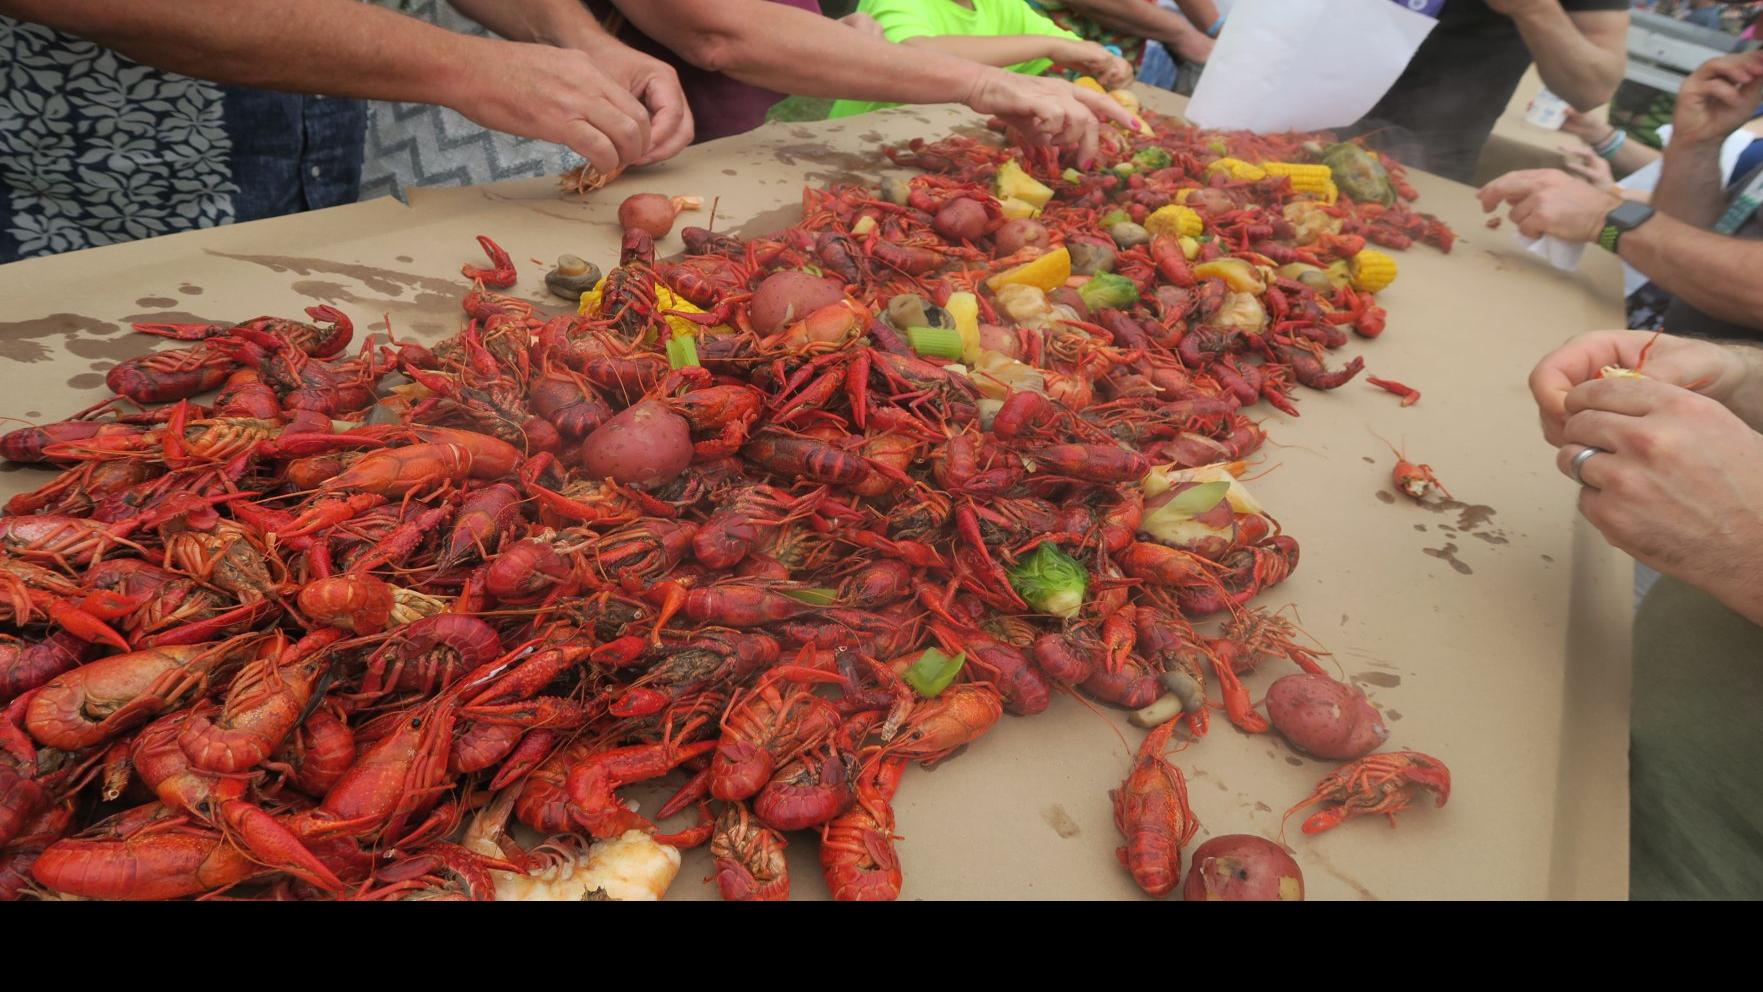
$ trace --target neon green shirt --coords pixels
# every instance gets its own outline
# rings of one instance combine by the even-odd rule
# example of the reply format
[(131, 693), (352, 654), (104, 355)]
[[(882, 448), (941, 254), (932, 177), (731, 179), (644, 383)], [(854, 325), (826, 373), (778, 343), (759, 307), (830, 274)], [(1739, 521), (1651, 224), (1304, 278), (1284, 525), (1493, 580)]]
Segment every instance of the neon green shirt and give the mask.
[[(970, 10), (954, 0), (861, 0), (857, 10), (876, 19), (890, 42), (898, 43), (916, 37), (961, 35), (972, 36), (1037, 35), (1077, 39), (1076, 35), (1059, 27), (1029, 7), (1025, 0), (973, 0), (974, 8)], [(829, 118), (848, 116), (897, 105), (872, 101), (838, 100), (831, 107)], [(1008, 67), (1010, 71), (1034, 75), (1044, 73), (1053, 63), (1047, 59), (1039, 59)]]

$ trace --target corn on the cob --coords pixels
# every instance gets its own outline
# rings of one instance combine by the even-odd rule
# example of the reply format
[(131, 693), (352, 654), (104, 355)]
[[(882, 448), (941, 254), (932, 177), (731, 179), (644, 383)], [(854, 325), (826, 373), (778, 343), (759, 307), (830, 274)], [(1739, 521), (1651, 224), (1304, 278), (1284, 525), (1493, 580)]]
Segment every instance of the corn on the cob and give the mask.
[(1154, 211), (1147, 216), (1143, 226), (1153, 235), (1160, 235), (1172, 237), (1197, 237), (1204, 232), (1203, 220), (1196, 211), (1185, 206), (1169, 204)]
[(1208, 171), (1215, 170), (1224, 170), (1234, 181), (1257, 181), (1266, 177), (1266, 171), (1260, 167), (1239, 159), (1228, 157), (1224, 157), (1216, 160), (1207, 166)]
[(1333, 203), (1338, 196), (1338, 190), (1332, 178), (1332, 171), (1326, 165), (1277, 162), (1266, 162), (1261, 165), (1268, 175), (1289, 177), (1294, 191), (1313, 195), (1327, 203)]
[(1373, 249), (1364, 249), (1351, 258), (1350, 269), (1354, 288), (1362, 292), (1377, 293), (1393, 283), (1397, 274), (1397, 266), (1395, 260), (1387, 254)]

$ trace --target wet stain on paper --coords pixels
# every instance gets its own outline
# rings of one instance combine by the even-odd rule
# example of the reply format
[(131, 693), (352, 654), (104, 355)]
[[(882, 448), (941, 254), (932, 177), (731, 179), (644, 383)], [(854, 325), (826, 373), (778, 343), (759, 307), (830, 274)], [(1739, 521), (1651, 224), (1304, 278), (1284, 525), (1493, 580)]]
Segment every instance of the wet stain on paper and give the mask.
[(1287, 764), (1297, 767), (1300, 767), (1304, 764), (1302, 760), (1294, 756), (1288, 755), (1285, 759)]
[(67, 386), (77, 389), (91, 389), (104, 384), (106, 376), (96, 373), (82, 373), (67, 379)]
[(1368, 464), (1376, 464), (1376, 460), (1369, 456), (1362, 456), (1362, 461)]
[(43, 343), (39, 339), (55, 336), (76, 337), (82, 338), (92, 335), (110, 335), (120, 330), (118, 324), (72, 313), (57, 313), (31, 320), (0, 322), (0, 359), (18, 362), (37, 362), (49, 359), (60, 348)]
[(181, 284), (178, 290), (180, 294), (188, 296), (198, 296), (204, 294), (204, 288), (190, 284)]
[(1393, 688), (1399, 686), (1402, 681), (1400, 676), (1389, 672), (1360, 672), (1353, 677), (1355, 681), (1361, 681), (1385, 688)]
[(1379, 490), (1374, 494), (1378, 500), (1386, 504), (1393, 504), (1395, 501), (1395, 496), (1390, 492), (1383, 490)]
[(135, 300), (136, 306), (146, 308), (164, 308), (177, 305), (177, 300), (173, 298), (149, 296)]
[(1431, 548), (1422, 549), (1424, 554), (1448, 562), (1456, 572), (1466, 575), (1473, 574), (1472, 567), (1455, 557), (1458, 547), (1455, 543), (1447, 543), (1444, 547), (1435, 549)]
[(1387, 720), (1394, 722), (1402, 719), (1402, 714), (1395, 710), (1391, 709), (1383, 711), (1383, 714)]
[(1414, 529), (1418, 532), (1427, 532), (1427, 526), (1423, 524), (1415, 524)]
[(732, 176), (736, 176), (739, 174), (737, 170), (730, 168), (721, 170), (723, 175)]
[(1545, 554), (1539, 555), (1543, 561), (1551, 563), (1555, 563), (1555, 559), (1551, 555)]
[(1258, 811), (1264, 813), (1271, 813), (1272, 811), (1271, 807), (1262, 802), (1258, 801), (1253, 804), (1253, 808)]
[(1060, 805), (1056, 804), (1045, 809), (1042, 814), (1043, 820), (1049, 824), (1060, 837), (1068, 839), (1078, 836), (1081, 832), (1081, 828)]
[(396, 256), (396, 260), (402, 263), (410, 263), (414, 262), (414, 258), (406, 255)]
[(419, 289), (443, 295), (455, 303), (465, 288), (459, 280), (439, 278), (360, 264), (344, 263), (323, 259), (284, 256), (234, 254), (208, 250), (208, 255), (258, 265), (279, 273), (291, 273), (302, 276), (323, 275), (344, 276), (358, 281), (373, 292), (394, 297), (402, 296), (409, 289)]
[(797, 202), (783, 205), (757, 214), (732, 231), (734, 235), (745, 239), (770, 235), (782, 228), (795, 224), (801, 220), (801, 204)]

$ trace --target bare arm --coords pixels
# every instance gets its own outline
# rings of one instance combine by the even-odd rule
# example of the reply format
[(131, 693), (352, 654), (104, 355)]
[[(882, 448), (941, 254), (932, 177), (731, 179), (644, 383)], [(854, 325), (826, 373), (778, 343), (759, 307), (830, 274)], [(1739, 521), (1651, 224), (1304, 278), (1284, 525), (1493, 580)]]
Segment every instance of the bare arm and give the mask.
[(1662, 288), (1697, 309), (1718, 318), (1752, 328), (1763, 328), (1763, 281), (1754, 276), (1763, 266), (1763, 242), (1731, 238), (1696, 228), (1672, 216), (1659, 214), (1621, 237), (1618, 247), (1621, 258), (1648, 276)]
[(1216, 5), (1210, 0), (1191, 0), (1180, 4), (1186, 16), (1140, 0), (1067, 0), (1066, 6), (1080, 12), (1111, 30), (1162, 42), (1184, 58), (1201, 62), (1209, 55), (1212, 42), (1204, 33), (1218, 18)]
[(1082, 162), (1094, 157), (1097, 117), (1130, 126), (1132, 120), (1111, 99), (1058, 80), (1022, 76), (931, 50), (899, 46), (810, 12), (761, 0), (613, 0), (634, 26), (698, 68), (727, 74), (746, 83), (796, 95), (904, 103), (961, 102), (981, 113), (1000, 115), (1030, 135), (1077, 147)]
[(1754, 52), (1711, 59), (1698, 68), (1683, 84), (1674, 108), (1673, 131), (1667, 146), (1653, 201), (1656, 208), (1694, 226), (1709, 227), (1725, 208), (1724, 177), (1719, 156), (1726, 137), (1745, 123), (1763, 95), (1763, 53)]
[(0, 0), (0, 12), (82, 36), (148, 65), (222, 83), (343, 97), (442, 104), (490, 128), (567, 145), (606, 172), (637, 160), (649, 147), (649, 113), (583, 52), (459, 35), (395, 12), (350, 0)]
[(1626, 40), (1629, 18), (1627, 11), (1566, 12), (1557, 0), (1489, 0), (1489, 5), (1512, 18), (1535, 61), (1542, 80), (1549, 89), (1583, 112), (1609, 102), (1623, 78), (1626, 66)]
[(1062, 62), (1075, 51), (1076, 46), (1066, 39), (1045, 35), (1006, 35), (996, 36), (974, 35), (928, 35), (903, 39), (900, 44), (942, 52), (993, 66), (1006, 67), (1040, 59)]
[(1027, 34), (1002, 36), (928, 35), (904, 39), (900, 44), (947, 53), (996, 67), (1007, 67), (1045, 58), (1063, 67), (1073, 68), (1092, 76), (1111, 90), (1131, 83), (1133, 72), (1131, 64), (1095, 43), (1053, 35)]
[(1724, 179), (1720, 163), (1721, 142), (1708, 143), (1672, 140), (1665, 149), (1659, 178), (1651, 202), (1656, 209), (1682, 222), (1700, 228), (1710, 227), (1725, 207)]

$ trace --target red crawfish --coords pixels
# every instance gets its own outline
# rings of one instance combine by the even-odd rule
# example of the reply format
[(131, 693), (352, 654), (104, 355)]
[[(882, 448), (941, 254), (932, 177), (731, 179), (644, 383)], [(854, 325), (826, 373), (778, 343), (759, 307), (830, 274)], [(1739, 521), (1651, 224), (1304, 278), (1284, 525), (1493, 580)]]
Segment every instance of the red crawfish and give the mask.
[(615, 790), (622, 786), (657, 777), (715, 748), (716, 742), (706, 741), (684, 745), (664, 741), (656, 744), (636, 745), (594, 753), (570, 769), (566, 787), (572, 806), (570, 812), (574, 822), (597, 839), (618, 837), (630, 830), (653, 832), (654, 826), (642, 816), (626, 808), (617, 798)]
[(1398, 491), (1418, 501), (1424, 500), (1435, 488), (1448, 499), (1454, 498), (1434, 474), (1430, 465), (1412, 463), (1406, 459), (1405, 454), (1391, 445), (1391, 449), (1397, 460), (1392, 473), (1393, 482)]
[(231, 682), (225, 700), (216, 713), (210, 706), (197, 706), (184, 722), (177, 742), (193, 766), (204, 771), (237, 774), (256, 766), (279, 748), (298, 724), (332, 666), (330, 648), (344, 636), (341, 630), (327, 629), (316, 632), (291, 645), (279, 633), (259, 647), (258, 658), (242, 667)]
[(1307, 807), (1320, 804), (1324, 807), (1305, 820), (1302, 829), (1305, 834), (1321, 833), (1350, 818), (1371, 814), (1387, 815), (1393, 828), (1396, 815), (1426, 793), (1432, 793), (1437, 807), (1445, 806), (1450, 790), (1450, 772), (1438, 759), (1415, 751), (1405, 750), (1368, 755), (1341, 766), (1323, 779), (1312, 794), (1286, 812), (1282, 820)]
[(488, 236), (479, 235), (476, 239), (492, 264), (487, 268), (467, 264), (462, 267), (461, 273), (466, 279), (481, 283), (491, 289), (508, 289), (515, 284), (517, 276), (513, 261), (507, 252)]
[(1115, 823), (1125, 842), (1116, 855), (1144, 892), (1160, 898), (1174, 890), (1181, 880), (1181, 852), (1200, 827), (1189, 805), (1183, 773), (1163, 756), (1177, 722), (1172, 719), (1151, 732), (1142, 743), (1133, 766), (1121, 788), (1112, 792)]
[(266, 872), (216, 830), (194, 825), (158, 802), (118, 814), (78, 836), (55, 841), (39, 854), (30, 870), (37, 881), (50, 890), (74, 896), (97, 899), (157, 900), (181, 898), (232, 886)]
[(789, 893), (788, 867), (784, 852), (788, 842), (783, 835), (756, 819), (741, 802), (730, 802), (725, 805), (716, 825), (710, 844), (718, 889), (723, 898), (730, 901), (787, 901)]
[(342, 890), (342, 882), (280, 821), (244, 797), (248, 781), (242, 777), (204, 772), (191, 764), (179, 742), (189, 725), (189, 713), (181, 712), (167, 715), (137, 733), (130, 751), (135, 770), (167, 807), (179, 810), (221, 832), (254, 860), (330, 891)]
[(259, 637), (244, 635), (223, 642), (155, 648), (107, 657), (67, 672), (37, 690), (25, 712), (25, 727), (36, 740), (51, 747), (73, 750), (89, 747), (202, 695), (215, 675), (242, 657)]
[(786, 685), (786, 681), (837, 682), (837, 675), (791, 666), (781, 666), (768, 671), (756, 686), (731, 700), (721, 722), (722, 733), (711, 762), (711, 794), (721, 800), (743, 800), (759, 792), (772, 777), (779, 759), (789, 757), (827, 736), (839, 725), (840, 717), (831, 704), (800, 684)]
[(827, 886), (834, 899), (841, 901), (892, 901), (898, 898), (903, 885), (902, 871), (893, 844), (894, 815), (891, 804), (908, 761), (903, 757), (879, 757), (868, 764), (858, 780), (854, 806), (821, 827), (820, 859)]

